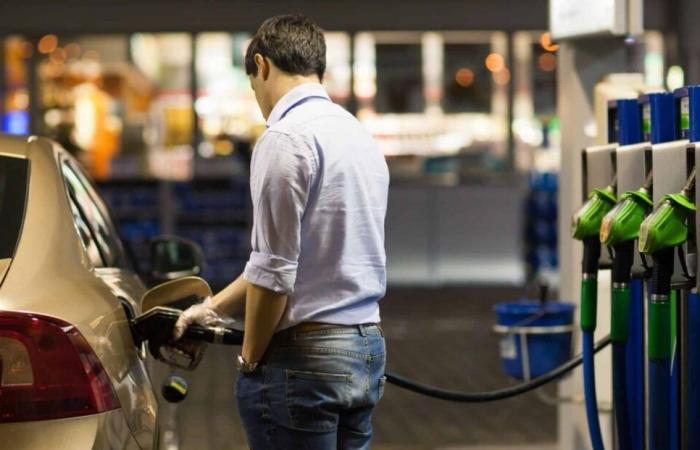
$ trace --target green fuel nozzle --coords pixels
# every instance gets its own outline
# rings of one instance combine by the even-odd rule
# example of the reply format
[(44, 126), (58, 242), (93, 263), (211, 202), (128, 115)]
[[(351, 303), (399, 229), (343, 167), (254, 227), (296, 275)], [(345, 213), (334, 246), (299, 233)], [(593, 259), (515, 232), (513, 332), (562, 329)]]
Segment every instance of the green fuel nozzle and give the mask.
[(609, 246), (613, 246), (619, 243), (638, 239), (640, 227), (645, 217), (653, 209), (653, 202), (649, 194), (652, 180), (650, 173), (643, 187), (635, 191), (629, 191), (622, 194), (621, 199), (605, 216), (602, 221), (600, 229), (600, 240), (602, 244)]
[(616, 204), (615, 189), (615, 184), (614, 183), (603, 189), (594, 189), (590, 194), (587, 201), (583, 205), (574, 215), (572, 219), (572, 237), (578, 240), (584, 240), (593, 236), (598, 236), (603, 218)]
[(596, 277), (601, 249), (599, 238), (600, 228), (603, 217), (615, 206), (616, 200), (615, 196), (616, 178), (610, 185), (603, 189), (595, 189), (589, 195), (588, 199), (575, 214), (572, 219), (572, 237), (583, 242), (583, 255), (582, 270), (583, 276), (581, 289), (581, 329), (585, 331), (593, 331), (596, 327), (597, 303), (597, 281)]
[(694, 168), (685, 186), (681, 192), (664, 196), (661, 202), (642, 223), (639, 232), (639, 244), (638, 248), (641, 253), (652, 254), (666, 248), (679, 246), (687, 240), (688, 234), (687, 220), (690, 214), (696, 210), (693, 196), (696, 169)]

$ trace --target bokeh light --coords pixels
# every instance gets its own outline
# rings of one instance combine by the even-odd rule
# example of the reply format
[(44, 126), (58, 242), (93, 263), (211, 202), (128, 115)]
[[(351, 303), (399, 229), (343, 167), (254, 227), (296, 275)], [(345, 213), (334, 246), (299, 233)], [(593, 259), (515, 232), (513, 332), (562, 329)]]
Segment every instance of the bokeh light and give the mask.
[(555, 70), (556, 66), (556, 56), (551, 53), (544, 53), (539, 56), (538, 61), (538, 65), (540, 69), (546, 72), (551, 72)]
[(65, 61), (67, 56), (66, 50), (61, 47), (57, 47), (51, 52), (49, 57), (52, 63), (61, 63)]
[(76, 59), (80, 56), (82, 51), (80, 45), (77, 43), (73, 42), (66, 45), (65, 48), (66, 53), (67, 57), (72, 59)]
[(540, 43), (543, 49), (544, 49), (549, 52), (555, 52), (559, 49), (559, 45), (553, 43), (551, 39), (551, 35), (550, 32), (544, 32), (540, 37)]
[(667, 88), (672, 91), (681, 87), (684, 85), (684, 71), (682, 67), (677, 65), (669, 67), (667, 74), (666, 80)]
[(37, 46), (40, 53), (44, 54), (48, 54), (52, 52), (57, 48), (58, 44), (58, 37), (54, 34), (47, 34), (40, 39)]
[(509, 83), (511, 77), (510, 70), (506, 68), (505, 68), (501, 70), (492, 74), (494, 82), (498, 85), (502, 85), (501, 86), (505, 85)]
[(494, 72), (498, 72), (502, 71), (505, 67), (505, 62), (503, 56), (497, 53), (490, 53), (485, 60), (485, 65), (489, 71)]
[(455, 80), (458, 85), (465, 88), (471, 86), (474, 82), (475, 77), (474, 73), (471, 69), (467, 68), (460, 68), (455, 74)]

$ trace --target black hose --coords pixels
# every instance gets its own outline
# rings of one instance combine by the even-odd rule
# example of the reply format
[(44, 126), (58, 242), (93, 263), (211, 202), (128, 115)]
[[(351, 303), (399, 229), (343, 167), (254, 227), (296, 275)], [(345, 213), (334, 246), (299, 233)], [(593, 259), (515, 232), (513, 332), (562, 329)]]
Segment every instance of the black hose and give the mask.
[(652, 275), (652, 286), (651, 293), (657, 295), (662, 295), (669, 296), (671, 288), (671, 280), (674, 269), (674, 248), (668, 247), (655, 252), (652, 256), (653, 256), (654, 263)]
[(633, 264), (635, 240), (630, 240), (618, 243), (613, 246), (614, 250), (614, 255), (612, 271), (612, 279), (613, 283), (629, 283), (631, 278), (631, 269)]
[[(448, 401), (470, 403), (477, 403), (501, 400), (513, 397), (528, 392), (544, 385), (566, 374), (581, 364), (583, 359), (581, 354), (572, 359), (553, 370), (530, 381), (513, 386), (492, 391), (470, 393), (447, 390), (419, 383), (390, 372), (386, 372), (386, 378), (388, 382), (405, 389), (424, 395)], [(607, 336), (595, 344), (594, 349), (595, 354), (611, 343), (610, 336)]]
[(582, 274), (595, 275), (598, 273), (600, 256), (601, 256), (601, 248), (600, 239), (598, 235), (589, 237), (583, 239), (584, 247), (582, 266)]

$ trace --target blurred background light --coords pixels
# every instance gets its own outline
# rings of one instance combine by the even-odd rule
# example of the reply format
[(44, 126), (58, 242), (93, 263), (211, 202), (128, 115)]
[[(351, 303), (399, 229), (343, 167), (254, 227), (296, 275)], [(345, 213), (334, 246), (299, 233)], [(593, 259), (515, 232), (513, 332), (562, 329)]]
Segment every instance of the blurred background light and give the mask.
[(57, 48), (58, 44), (58, 37), (54, 34), (47, 34), (40, 39), (37, 46), (40, 53), (44, 54), (48, 54)]
[(485, 65), (489, 71), (494, 72), (498, 72), (502, 71), (505, 67), (505, 62), (503, 56), (497, 53), (490, 53), (485, 60)]

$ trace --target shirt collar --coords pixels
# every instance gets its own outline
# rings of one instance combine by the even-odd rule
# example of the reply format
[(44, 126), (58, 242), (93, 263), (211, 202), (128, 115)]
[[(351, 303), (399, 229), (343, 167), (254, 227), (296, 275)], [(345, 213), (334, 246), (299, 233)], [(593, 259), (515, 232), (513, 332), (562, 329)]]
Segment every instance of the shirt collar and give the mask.
[(319, 83), (310, 82), (299, 85), (290, 90), (275, 104), (266, 122), (266, 126), (269, 127), (280, 121), (287, 110), (293, 105), (303, 99), (310, 96), (320, 96), (330, 99), (324, 87)]

